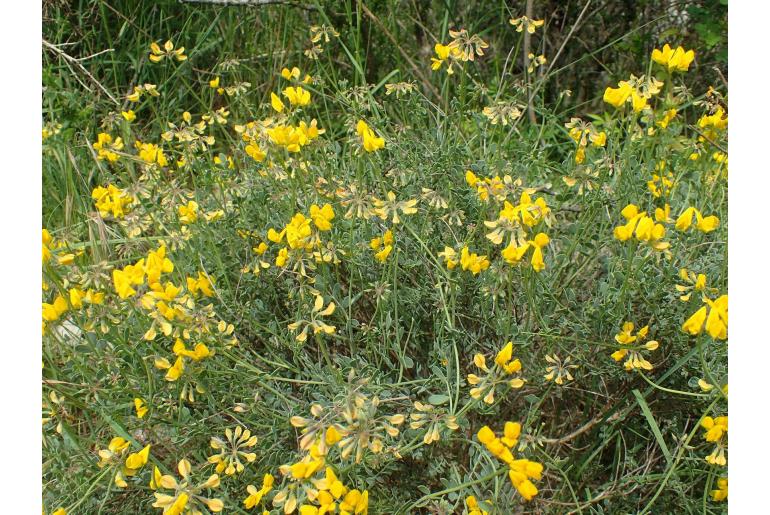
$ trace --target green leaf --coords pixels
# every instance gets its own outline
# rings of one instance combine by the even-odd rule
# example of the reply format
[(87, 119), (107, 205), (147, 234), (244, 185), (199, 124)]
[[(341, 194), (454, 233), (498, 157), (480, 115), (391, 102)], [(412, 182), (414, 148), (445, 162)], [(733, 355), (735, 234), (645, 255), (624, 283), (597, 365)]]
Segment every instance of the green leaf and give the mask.
[(632, 393), (633, 393), (650, 427), (661, 450), (669, 463), (672, 461), (672, 456), (664, 440), (660, 429), (655, 420), (651, 411), (642, 394), (635, 388)]

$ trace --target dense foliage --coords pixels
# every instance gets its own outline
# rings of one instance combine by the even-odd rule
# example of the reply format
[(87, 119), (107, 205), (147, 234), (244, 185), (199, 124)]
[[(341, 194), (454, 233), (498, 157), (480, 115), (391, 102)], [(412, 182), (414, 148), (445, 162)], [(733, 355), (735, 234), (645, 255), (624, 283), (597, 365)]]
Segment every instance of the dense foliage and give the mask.
[(721, 513), (727, 506), (727, 134), (726, 5), (714, 2), (621, 2), (528, 2), (474, 2), (363, 1), (227, 6), (201, 2), (50, 1), (43, 3), (43, 488), (46, 513), (393, 513)]

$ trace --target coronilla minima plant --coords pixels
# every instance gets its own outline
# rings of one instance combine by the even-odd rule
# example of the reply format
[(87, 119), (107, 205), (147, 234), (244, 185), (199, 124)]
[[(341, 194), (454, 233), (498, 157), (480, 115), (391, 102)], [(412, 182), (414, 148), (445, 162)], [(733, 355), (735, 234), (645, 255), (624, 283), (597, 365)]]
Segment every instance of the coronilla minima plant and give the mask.
[(486, 2), (292, 2), (258, 7), (207, 2), (83, 2), (44, 2), (41, 272), (43, 512), (47, 513), (296, 514), (722, 513), (728, 500), (728, 115), (727, 71), (714, 26), (724, 9), (720, 2), (695, 2), (687, 17), (654, 17), (647, 2), (582, 6), (551, 1), (501, 3), (495, 10)]

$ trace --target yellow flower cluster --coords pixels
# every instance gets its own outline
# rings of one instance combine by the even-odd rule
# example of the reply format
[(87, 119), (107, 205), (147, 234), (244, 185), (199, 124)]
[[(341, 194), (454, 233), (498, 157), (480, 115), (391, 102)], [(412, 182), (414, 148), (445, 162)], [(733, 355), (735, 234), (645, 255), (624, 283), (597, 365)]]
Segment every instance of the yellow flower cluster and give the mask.
[(714, 418), (706, 415), (701, 422), (701, 426), (706, 432), (703, 437), (707, 442), (716, 444), (712, 453), (706, 457), (706, 461), (710, 464), (720, 466), (727, 466), (727, 461), (725, 454), (727, 443), (728, 421), (728, 416), (722, 416)]
[(720, 222), (718, 217), (712, 215), (704, 217), (699, 210), (693, 207), (687, 207), (677, 219), (675, 225), (677, 230), (685, 232), (692, 226), (693, 218), (694, 216), (696, 221), (695, 228), (699, 231), (706, 233), (713, 231), (718, 227)]
[(95, 188), (92, 192), (92, 197), (95, 201), (95, 205), (103, 218), (109, 215), (117, 219), (124, 217), (128, 210), (128, 208), (135, 200), (123, 190), (118, 188), (112, 184), (108, 184), (106, 188), (100, 186)]
[(98, 464), (99, 468), (110, 467), (115, 467), (114, 484), (121, 488), (126, 488), (128, 485), (126, 478), (135, 476), (139, 471), (147, 462), (149, 458), (150, 449), (150, 445), (145, 446), (141, 451), (134, 453), (130, 453), (130, 442), (121, 437), (115, 437), (110, 442), (107, 448), (99, 451), (100, 460)]
[(381, 263), (385, 262), (392, 251), (395, 242), (392, 231), (389, 229), (385, 231), (382, 237), (375, 237), (370, 242), (370, 247), (375, 253), (375, 258)]
[(469, 271), (474, 275), (478, 275), (482, 271), (488, 269), (490, 265), (490, 261), (488, 260), (486, 255), (479, 255), (474, 252), (470, 252), (468, 246), (464, 245), (459, 253), (451, 247), (445, 247), (443, 251), (437, 254), (445, 260), (447, 268), (453, 270), (459, 264), (462, 270)]
[(650, 340), (645, 343), (641, 343), (646, 337), (649, 331), (649, 326), (645, 326), (641, 328), (634, 334), (634, 322), (624, 322), (621, 332), (615, 334), (615, 341), (622, 347), (611, 355), (614, 360), (618, 362), (628, 357), (624, 363), (625, 370), (629, 371), (637, 369), (648, 370), (653, 370), (653, 365), (640, 354), (644, 351), (653, 351), (658, 348), (659, 342), (655, 340)]
[(515, 459), (512, 450), (517, 443), (521, 432), (521, 424), (507, 421), (504, 426), (503, 437), (497, 437), (492, 429), (487, 426), (482, 427), (477, 434), (479, 440), (491, 454), (509, 466), (509, 478), (512, 484), (523, 498), (527, 501), (531, 501), (538, 493), (537, 488), (531, 480), (540, 480), (542, 476), (543, 466), (539, 463), (525, 459)]
[(356, 126), (356, 132), (360, 138), (363, 149), (367, 152), (375, 152), (385, 147), (385, 142), (383, 138), (377, 136), (364, 120), (359, 120)]
[(648, 101), (660, 92), (663, 83), (652, 77), (646, 80), (644, 76), (638, 77), (631, 75), (628, 81), (620, 81), (617, 88), (607, 87), (603, 96), (603, 100), (607, 103), (619, 109), (623, 107), (627, 102), (631, 102), (634, 113), (639, 113), (648, 106)]
[(342, 515), (366, 515), (368, 511), (368, 490), (361, 491), (349, 488), (340, 481), (332, 468), (326, 465), (325, 455), (317, 445), (313, 445), (301, 460), (292, 464), (282, 465), (279, 470), (283, 476), (289, 479), (290, 483), (278, 491), (273, 498), (273, 505), (282, 509), (284, 514), (291, 514), (298, 510), (300, 515), (317, 515), (338, 513)]
[(97, 137), (97, 142), (93, 143), (93, 147), (97, 152), (97, 159), (106, 161), (113, 163), (118, 161), (121, 156), (117, 153), (123, 150), (124, 144), (121, 137), (113, 138), (109, 133), (99, 133)]
[(204, 506), (212, 512), (217, 513), (223, 511), (224, 505), (222, 499), (212, 498), (201, 495), (203, 491), (218, 488), (220, 484), (220, 478), (218, 474), (213, 474), (206, 480), (197, 484), (193, 482), (192, 465), (187, 459), (183, 459), (178, 462), (177, 468), (180, 478), (179, 482), (173, 475), (163, 475), (157, 467), (154, 468), (153, 475), (150, 484), (150, 490), (172, 490), (172, 495), (159, 492), (154, 493), (156, 500), (152, 506), (163, 509), (163, 515), (181, 515), (185, 513), (203, 513)]
[(694, 50), (689, 50), (685, 51), (683, 47), (679, 45), (676, 49), (672, 49), (669, 44), (665, 44), (662, 50), (658, 49), (653, 49), (651, 56), (653, 61), (663, 66), (670, 72), (676, 71), (683, 72), (688, 71), (689, 66), (695, 57)]
[(713, 300), (703, 295), (702, 299), (703, 304), (682, 326), (683, 331), (693, 336), (697, 336), (703, 333), (704, 329), (714, 340), (723, 340), (727, 338), (728, 313), (728, 295), (722, 295)]
[(512, 388), (518, 389), (524, 385), (525, 381), (517, 375), (523, 369), (519, 359), (513, 359), (513, 342), (507, 342), (505, 346), (496, 354), (493, 367), (488, 367), (485, 356), (479, 353), (474, 355), (473, 362), (484, 374), (481, 378), (475, 374), (468, 374), (467, 379), (468, 383), (474, 387), (470, 389), (470, 394), (473, 399), (483, 398), (483, 402), (487, 404), (493, 404), (496, 387), (502, 383), (506, 383)]
[(164, 44), (162, 48), (155, 42), (150, 43), (150, 51), (149, 58), (152, 63), (159, 63), (165, 58), (174, 59), (180, 62), (187, 60), (187, 57), (184, 53), (184, 47), (174, 48), (174, 44), (171, 40), (167, 40)]
[(257, 443), (258, 439), (256, 435), (252, 435), (250, 430), (245, 429), (241, 426), (237, 426), (234, 430), (226, 427), (225, 434), (225, 439), (218, 437), (212, 437), (210, 441), (211, 448), (219, 452), (219, 454), (213, 455), (208, 458), (208, 462), (216, 465), (215, 469), (218, 474), (224, 473), (229, 476), (243, 472), (245, 468), (241, 460), (241, 458), (252, 464), (256, 459), (256, 453), (252, 452), (247, 452), (247, 449), (254, 447)]
[[(654, 251), (665, 251), (670, 248), (670, 243), (663, 241), (666, 233), (665, 227), (642, 211), (634, 204), (629, 204), (621, 211), (621, 215), (627, 220), (626, 224), (615, 227), (613, 233), (615, 238), (622, 242), (625, 242), (634, 237), (640, 242), (645, 243), (651, 247)], [(666, 215), (656, 213), (656, 219), (660, 223), (660, 217)]]

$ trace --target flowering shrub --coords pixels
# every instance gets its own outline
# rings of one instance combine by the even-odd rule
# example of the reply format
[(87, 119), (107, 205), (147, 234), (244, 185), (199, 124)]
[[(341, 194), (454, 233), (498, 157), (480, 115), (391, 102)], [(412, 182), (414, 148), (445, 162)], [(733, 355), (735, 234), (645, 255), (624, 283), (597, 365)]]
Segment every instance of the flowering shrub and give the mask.
[[(120, 99), (95, 102), (98, 124), (53, 110), (43, 125), (44, 195), (67, 201), (44, 203), (42, 277), (44, 503), (55, 513), (297, 513), (301, 515), (388, 513), (498, 513), (588, 511), (595, 503), (612, 513), (678, 511), (727, 500), (727, 93), (699, 81), (698, 50), (664, 41), (633, 68), (603, 79), (592, 102), (564, 107), (571, 94), (537, 94), (553, 72), (542, 38), (550, 20), (519, 15), (483, 31), (453, 26), (408, 66), (383, 77), (369, 77), (355, 22), (335, 27), (322, 7), (307, 12), (318, 24), (297, 30), (298, 51), (264, 47), (258, 55), (217, 48), (218, 33), (240, 25), (224, 7), (205, 7), (228, 22), (210, 22), (216, 34), (160, 33), (132, 27), (136, 77), (112, 85)], [(506, 31), (513, 48), (493, 45), (493, 31)], [(527, 38), (523, 64), (505, 58)]]

